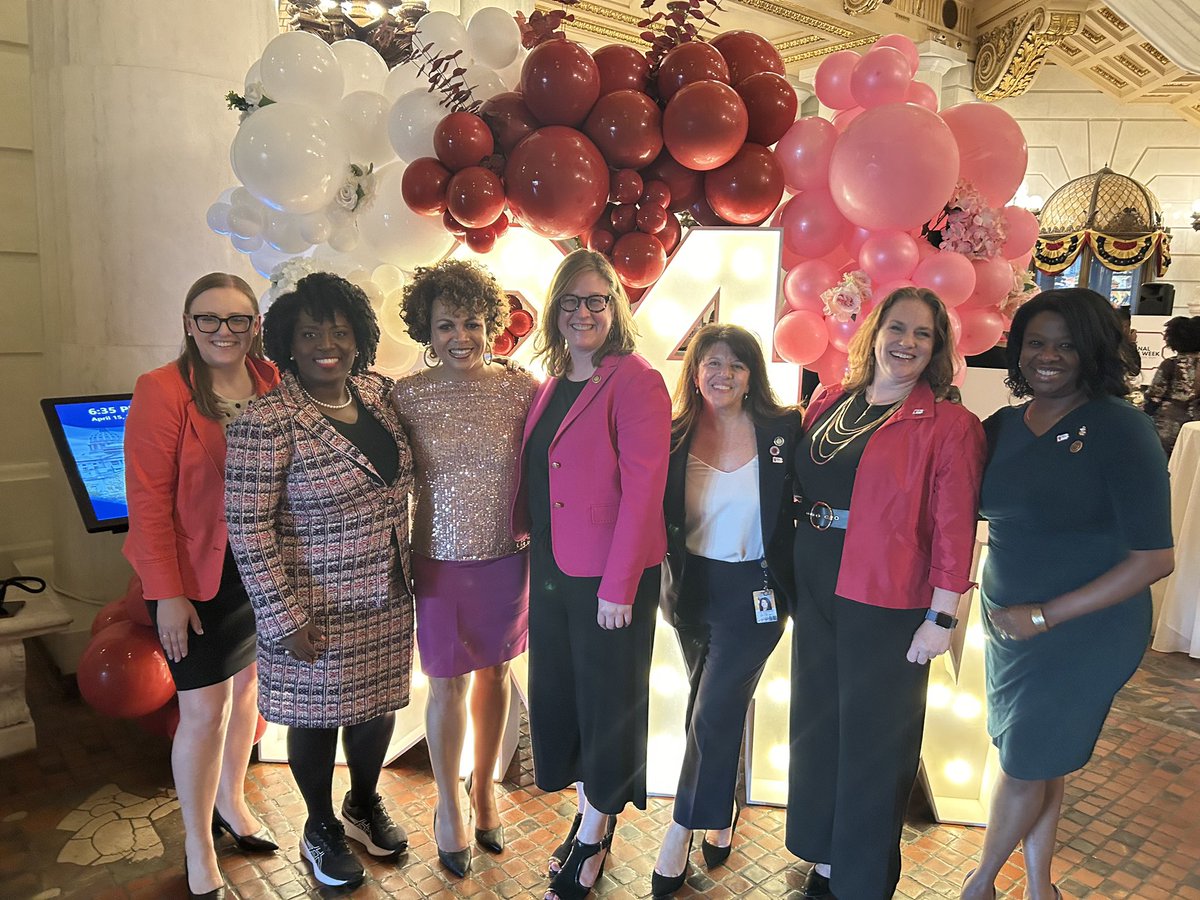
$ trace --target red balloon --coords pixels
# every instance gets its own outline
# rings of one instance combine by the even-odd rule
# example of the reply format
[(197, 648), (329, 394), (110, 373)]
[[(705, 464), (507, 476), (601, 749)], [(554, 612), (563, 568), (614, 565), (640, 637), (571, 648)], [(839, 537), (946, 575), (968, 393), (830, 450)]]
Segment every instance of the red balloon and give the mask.
[(613, 231), (598, 225), (589, 230), (585, 243), (588, 249), (604, 254), (608, 253), (615, 242), (615, 235)]
[(515, 349), (517, 342), (515, 338), (510, 331), (506, 330), (500, 333), (493, 342), (492, 347), (493, 354), (500, 356), (507, 356)]
[(447, 210), (456, 220), (469, 229), (478, 229), (493, 224), (505, 208), (505, 196), (503, 186), (498, 176), (489, 170), (479, 166), (472, 166), (455, 173), (450, 179), (446, 191)]
[(118, 622), (103, 630), (92, 639), (78, 664), (77, 681), (81, 694), (92, 707), (102, 714), (115, 717), (136, 718), (153, 713), (167, 703), (175, 692), (175, 687), (161, 646), (153, 629), (128, 622)]
[(497, 239), (505, 234), (510, 227), (510, 223), (508, 215), (502, 212), (490, 226), (496, 234)]
[(678, 91), (669, 102), (663, 116), (663, 135), (666, 146), (673, 158), (686, 167), (699, 171), (707, 171), (717, 168), (732, 159), (745, 141), (748, 129), (748, 116), (745, 105), (734, 89), (723, 83), (709, 80), (689, 84)]
[(899, 103), (904, 101), (912, 77), (908, 61), (900, 50), (886, 46), (878, 46), (867, 52), (855, 66), (851, 74), (851, 92), (857, 103), (866, 109), (890, 103)]
[(673, 212), (688, 209), (695, 200), (703, 195), (703, 175), (680, 164), (665, 149), (654, 162), (641, 171), (643, 182), (661, 181), (668, 186), (670, 194), (669, 210)]
[(598, 48), (592, 55), (599, 72), (601, 96), (620, 90), (630, 90), (645, 92), (649, 79), (650, 64), (644, 55), (628, 45), (612, 44)]
[(136, 723), (149, 733), (161, 736), (169, 740), (174, 738), (180, 719), (180, 715), (177, 696), (174, 696), (161, 708), (147, 715), (137, 718)]
[(457, 236), (461, 236), (465, 235), (466, 227), (460, 222), (447, 210), (442, 215), (443, 226), (448, 233)]
[(849, 232), (849, 225), (838, 210), (827, 190), (818, 188), (798, 194), (787, 202), (782, 219), (785, 244), (794, 253), (806, 258), (820, 258), (842, 244)]
[(619, 237), (612, 250), (611, 256), (613, 268), (623, 283), (636, 288), (642, 288), (654, 283), (661, 276), (666, 264), (666, 254), (662, 243), (652, 235), (634, 231)]
[(719, 226), (729, 224), (712, 209), (706, 198), (702, 195), (689, 206), (687, 210), (699, 225), (706, 226)]
[(786, 74), (786, 68), (781, 55), (767, 39), (753, 32), (741, 30), (721, 32), (713, 38), (710, 43), (723, 57), (728, 67), (731, 85), (736, 87), (746, 79), (757, 74), (769, 72), (782, 76)]
[[(542, 237), (559, 241), (579, 235), (597, 219), (606, 206), (609, 186), (608, 168), (601, 153), (588, 138), (576, 130), (561, 126), (548, 126), (532, 134), (519, 144), (509, 157), (505, 172), (505, 182), (510, 207), (527, 228)], [(542, 44), (535, 51), (550, 45)]]
[(438, 159), (452, 172), (471, 166), (478, 166), (483, 159), (494, 152), (495, 144), (493, 136), (486, 122), (477, 115), (461, 111), (450, 113), (441, 120), (434, 130), (434, 146)]
[(633, 203), (637, 201), (644, 189), (643, 179), (635, 170), (623, 169), (612, 173), (610, 180), (610, 200), (616, 203)]
[(560, 125), (577, 126), (582, 123), (600, 95), (600, 73), (590, 54), (580, 44), (567, 40), (550, 40), (533, 47), (522, 66), (520, 85), (525, 104), (542, 125)]
[(110, 626), (122, 621), (129, 621), (129, 616), (123, 596), (106, 604), (100, 609), (91, 625), (91, 634), (94, 636)]
[(261, 740), (265, 733), (268, 723), (260, 713), (257, 718), (254, 740), (253, 743), (256, 744)]
[(814, 77), (814, 89), (819, 101), (827, 107), (837, 110), (844, 109), (857, 105), (850, 86), (851, 74), (862, 57), (852, 50), (841, 50), (826, 56), (818, 67)]
[(664, 104), (668, 103), (680, 89), (687, 85), (703, 81), (715, 81), (728, 85), (730, 81), (730, 72), (722, 55), (710, 44), (700, 41), (691, 41), (674, 46), (663, 58), (657, 76), (657, 90)]
[(807, 309), (788, 312), (778, 322), (774, 331), (774, 346), (780, 357), (789, 362), (808, 366), (823, 355), (828, 345), (828, 335), (823, 318), (819, 313)]
[(495, 144), (506, 155), (512, 152), (518, 143), (539, 128), (537, 120), (526, 105), (520, 93), (510, 91), (497, 94), (482, 103), (478, 114), (488, 125), (494, 137)]
[(442, 214), (447, 208), (447, 188), (452, 173), (439, 160), (432, 157), (422, 157), (414, 160), (404, 170), (401, 182), (401, 193), (406, 204), (416, 213), (430, 216)]
[(682, 232), (680, 224), (677, 218), (674, 214), (668, 213), (664, 228), (654, 236), (663, 244), (665, 252), (668, 256), (674, 251), (680, 241)]
[(669, 209), (671, 201), (671, 189), (664, 181), (650, 181), (645, 184), (644, 191), (640, 198), (640, 203), (661, 206), (664, 210)]
[(786, 187), (794, 192), (827, 186), (830, 160), (838, 134), (832, 123), (818, 116), (809, 116), (796, 121), (787, 131), (776, 146), (775, 151), (784, 173)]
[(705, 177), (705, 196), (712, 209), (725, 220), (734, 224), (744, 225), (758, 222), (771, 215), (778, 205), (783, 193), (784, 182), (782, 170), (770, 150), (761, 145), (747, 142), (728, 163), (708, 173)]
[(969, 102), (944, 110), (940, 116), (952, 132), (960, 154), (958, 177), (971, 183), (992, 206), (1002, 207), (1014, 196), (1024, 177), (1028, 158), (1027, 144), (1019, 125), (1006, 111), (991, 103)]
[(141, 579), (135, 574), (129, 580), (123, 600), (128, 618), (137, 625), (151, 626), (152, 622), (146, 602), (143, 597), (143, 589)]
[(819, 258), (802, 262), (789, 270), (784, 280), (783, 290), (788, 306), (795, 310), (807, 309), (819, 313), (823, 313), (824, 304), (820, 294), (834, 286), (839, 278), (839, 271), (829, 263)]
[(609, 165), (615, 168), (637, 168), (647, 165), (657, 157), (663, 146), (661, 110), (647, 94), (629, 90), (620, 90), (601, 96), (586, 119), (583, 129), (601, 151)]
[(766, 146), (772, 145), (780, 140), (797, 119), (798, 99), (794, 90), (784, 77), (773, 72), (761, 72), (747, 77), (737, 84), (735, 89), (746, 106), (748, 114), (748, 141)]
[(518, 337), (522, 337), (529, 333), (534, 327), (534, 321), (532, 316), (528, 311), (521, 309), (517, 309), (510, 312), (510, 321), (509, 330)]
[(621, 235), (633, 231), (636, 227), (637, 207), (633, 204), (621, 204), (613, 207), (610, 213), (609, 220), (615, 233)]
[(637, 229), (648, 234), (656, 234), (665, 228), (669, 215), (663, 206), (655, 204), (649, 204), (639, 207), (636, 217)]
[(496, 240), (496, 232), (490, 226), (480, 228), (469, 228), (465, 235), (465, 243), (469, 249), (476, 253), (482, 254), (490, 252), (494, 247)]

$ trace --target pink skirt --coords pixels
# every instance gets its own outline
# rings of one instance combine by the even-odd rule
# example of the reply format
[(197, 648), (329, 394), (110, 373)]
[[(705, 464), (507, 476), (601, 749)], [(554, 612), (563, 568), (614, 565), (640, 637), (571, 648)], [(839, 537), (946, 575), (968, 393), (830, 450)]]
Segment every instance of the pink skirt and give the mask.
[(416, 636), (422, 672), (429, 677), (445, 678), (458, 676), (505, 662), (524, 652), (527, 644), (529, 559), (527, 550), (493, 560), (473, 561), (449, 561), (435, 560), (413, 553), (412, 560), (415, 588)]

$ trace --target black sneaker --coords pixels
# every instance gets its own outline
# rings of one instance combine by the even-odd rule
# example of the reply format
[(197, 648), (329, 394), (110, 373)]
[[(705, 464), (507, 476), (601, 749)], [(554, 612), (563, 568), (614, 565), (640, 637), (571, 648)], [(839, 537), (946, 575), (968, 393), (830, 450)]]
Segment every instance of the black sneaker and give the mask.
[(312, 864), (314, 875), (321, 883), (330, 886), (340, 886), (359, 883), (365, 878), (365, 870), (348, 846), (345, 832), (341, 822), (335, 820), (306, 825), (300, 847), (302, 855)]
[(362, 809), (351, 806), (349, 793), (346, 794), (342, 809), (342, 817), (347, 835), (363, 845), (371, 855), (379, 857), (393, 856), (405, 852), (408, 848), (408, 837), (404, 829), (394, 823), (385, 809), (379, 794), (375, 794), (368, 806)]

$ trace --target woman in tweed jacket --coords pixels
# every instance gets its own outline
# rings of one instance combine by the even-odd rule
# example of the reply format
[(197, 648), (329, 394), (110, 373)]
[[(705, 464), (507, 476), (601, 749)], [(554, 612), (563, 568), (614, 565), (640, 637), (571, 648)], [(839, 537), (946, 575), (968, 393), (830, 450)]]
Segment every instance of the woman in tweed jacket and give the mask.
[[(260, 709), (267, 720), (288, 726), (288, 760), (309, 812), (300, 849), (322, 884), (339, 885), (361, 882), (363, 869), (346, 844), (347, 833), (375, 856), (392, 856), (407, 849), (407, 835), (390, 820), (375, 789), (394, 725), (394, 711), (409, 701), (413, 622), (409, 572), (408, 497), (412, 490), (412, 454), (388, 399), (392, 380), (365, 370), (373, 362), (380, 331), (363, 291), (337, 276), (316, 272), (275, 301), (264, 319), (266, 352), (284, 373), (280, 386), (254, 406), (228, 433), (226, 507), (230, 540), (257, 618)], [(338, 822), (330, 800), (338, 727), (342, 732), (352, 782)]]

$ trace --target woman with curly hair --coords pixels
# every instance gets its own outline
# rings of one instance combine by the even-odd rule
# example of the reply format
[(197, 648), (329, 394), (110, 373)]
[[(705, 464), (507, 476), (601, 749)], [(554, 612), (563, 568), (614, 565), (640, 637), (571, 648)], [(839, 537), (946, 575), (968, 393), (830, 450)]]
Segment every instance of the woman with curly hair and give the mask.
[(1163, 334), (1165, 345), (1177, 355), (1166, 359), (1159, 365), (1148, 391), (1144, 409), (1152, 418), (1167, 456), (1172, 452), (1181, 426), (1200, 417), (1200, 317), (1187, 317), (1179, 316), (1171, 319), (1166, 323)]
[(470, 867), (471, 851), (457, 797), (459, 764), (465, 739), (468, 703), (474, 730), (474, 764), (465, 786), (475, 815), (474, 841), (493, 854), (503, 851), (504, 839), (493, 791), (493, 776), (509, 705), (509, 660), (526, 650), (528, 614), (528, 551), (514, 540), (507, 522), (514, 496), (523, 424), (537, 383), (525, 369), (491, 356), (491, 344), (508, 324), (509, 302), (495, 279), (479, 265), (455, 260), (419, 270), (405, 289), (402, 314), (411, 338), (425, 345), (429, 368), (400, 380), (390, 397), (413, 448), (417, 487), (412, 542), (419, 658), (430, 687), (426, 710), (426, 737), (438, 792), (433, 832), (440, 862), (460, 878)]
[[(308, 810), (300, 848), (321, 884), (336, 886), (359, 883), (366, 874), (345, 840), (348, 834), (374, 856), (393, 857), (407, 849), (407, 833), (392, 821), (376, 789), (393, 730), (394, 711), (408, 704), (412, 649), (408, 499), (413, 487), (410, 448), (388, 399), (393, 381), (369, 371), (381, 333), (364, 292), (336, 275), (315, 272), (278, 297), (265, 315), (265, 351), (283, 373), (280, 387), (252, 406), (229, 430), (226, 493), (229, 538), (257, 618), (260, 708), (266, 720), (288, 726), (288, 762)], [(331, 797), (339, 727), (349, 769), (350, 788), (336, 817)]]

